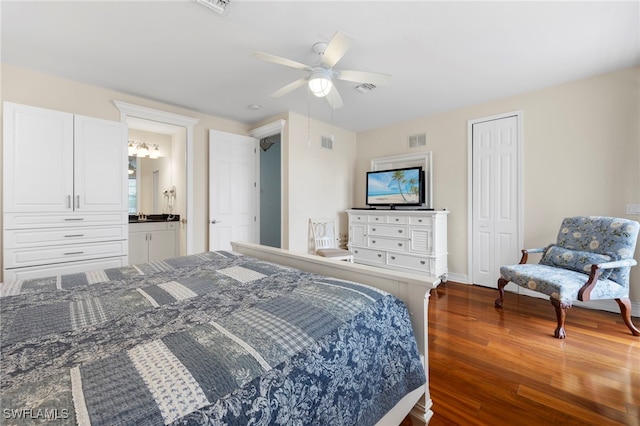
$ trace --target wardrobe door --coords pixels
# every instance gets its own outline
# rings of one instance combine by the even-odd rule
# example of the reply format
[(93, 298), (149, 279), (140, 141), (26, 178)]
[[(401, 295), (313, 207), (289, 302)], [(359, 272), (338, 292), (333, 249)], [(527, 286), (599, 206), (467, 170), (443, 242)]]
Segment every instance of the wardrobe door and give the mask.
[(3, 141), (4, 199), (3, 212), (67, 212), (73, 210), (73, 114), (6, 102), (5, 101), (3, 117)]
[(127, 162), (127, 126), (123, 123), (75, 115), (75, 143), (74, 147), (75, 157), (75, 180), (74, 209), (79, 212), (104, 211), (128, 211)]

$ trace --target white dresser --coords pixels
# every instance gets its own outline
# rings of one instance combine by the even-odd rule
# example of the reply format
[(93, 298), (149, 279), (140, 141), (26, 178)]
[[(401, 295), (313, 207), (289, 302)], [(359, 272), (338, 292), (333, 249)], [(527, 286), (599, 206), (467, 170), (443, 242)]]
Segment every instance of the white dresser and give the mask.
[(89, 271), (126, 265), (128, 245), (127, 126), (123, 123), (82, 116), (64, 112), (5, 102), (3, 116), (3, 281)]
[(349, 248), (354, 254), (354, 262), (414, 273), (423, 273), (446, 280), (448, 272), (447, 257), (447, 219), (448, 211), (404, 210), (354, 210), (347, 210), (349, 221)]

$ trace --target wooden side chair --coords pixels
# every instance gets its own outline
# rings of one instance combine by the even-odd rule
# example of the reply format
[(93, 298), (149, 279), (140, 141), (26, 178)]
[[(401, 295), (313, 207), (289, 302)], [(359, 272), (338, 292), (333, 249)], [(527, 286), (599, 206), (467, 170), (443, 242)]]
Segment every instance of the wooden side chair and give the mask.
[[(496, 308), (502, 308), (504, 297), (504, 287), (510, 282), (537, 292), (548, 295), (556, 311), (557, 327), (553, 335), (557, 338), (566, 338), (564, 325), (567, 310), (575, 300), (584, 301), (608, 299), (614, 299), (620, 307), (622, 319), (633, 335), (640, 336), (640, 330), (636, 328), (631, 319), (631, 303), (629, 299), (629, 276), (631, 267), (638, 263), (633, 257), (640, 227), (638, 222), (621, 218), (590, 216), (565, 217), (559, 230), (556, 243), (543, 248), (522, 250), (522, 257), (519, 264), (501, 267), (498, 282), (499, 297), (495, 302)], [(526, 264), (529, 253), (543, 253), (539, 264)]]
[(335, 230), (336, 230), (334, 221), (330, 219), (309, 219), (309, 225), (311, 230), (315, 254), (320, 256), (337, 260), (345, 260), (353, 263), (354, 257), (353, 253), (348, 250), (339, 248), (337, 243), (338, 241)]

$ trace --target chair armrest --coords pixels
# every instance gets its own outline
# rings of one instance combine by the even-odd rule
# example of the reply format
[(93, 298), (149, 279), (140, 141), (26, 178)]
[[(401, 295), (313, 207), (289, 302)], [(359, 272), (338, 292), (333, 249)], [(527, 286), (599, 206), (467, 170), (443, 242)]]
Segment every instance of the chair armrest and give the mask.
[(534, 248), (530, 249), (521, 249), (522, 255), (521, 259), (519, 263), (521, 264), (525, 264), (527, 262), (529, 253), (540, 253), (544, 252), (545, 248)]
[(591, 292), (597, 281), (600, 275), (600, 269), (607, 269), (623, 267), (629, 267), (637, 265), (637, 261), (634, 259), (623, 259), (617, 261), (595, 264), (592, 265), (588, 281), (581, 288), (578, 293), (578, 300), (583, 301), (589, 301)]

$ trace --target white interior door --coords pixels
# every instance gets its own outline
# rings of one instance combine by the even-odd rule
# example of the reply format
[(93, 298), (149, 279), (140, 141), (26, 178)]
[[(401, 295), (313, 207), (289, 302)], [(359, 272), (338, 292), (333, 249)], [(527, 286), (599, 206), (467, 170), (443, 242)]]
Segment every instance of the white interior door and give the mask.
[(472, 174), (473, 178), (472, 189), (472, 283), (495, 288), (499, 277), (499, 269), (501, 265), (517, 263), (520, 247), (519, 224), (519, 142), (518, 119), (515, 115), (514, 116), (474, 123), (472, 127)]
[(217, 131), (210, 129), (209, 143), (209, 250), (231, 250), (231, 241), (254, 242), (259, 242), (258, 211), (258, 186), (257, 182), (258, 162), (258, 140), (252, 137)]

